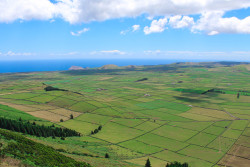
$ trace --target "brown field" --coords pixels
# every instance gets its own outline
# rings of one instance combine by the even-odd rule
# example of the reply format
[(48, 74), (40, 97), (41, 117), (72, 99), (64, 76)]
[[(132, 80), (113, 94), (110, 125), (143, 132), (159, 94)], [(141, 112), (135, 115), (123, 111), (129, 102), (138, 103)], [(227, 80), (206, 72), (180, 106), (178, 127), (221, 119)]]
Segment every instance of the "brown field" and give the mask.
[(72, 114), (74, 118), (75, 118), (81, 115), (83, 113), (76, 112), (69, 110), (61, 108), (59, 109), (50, 110), (50, 112), (52, 112), (59, 115), (67, 117), (70, 117), (71, 113)]
[(222, 119), (226, 119), (229, 120), (236, 119), (225, 112), (217, 110), (209, 109), (195, 107), (193, 108), (186, 113), (198, 114), (206, 116), (211, 117)]
[(28, 112), (35, 111), (38, 109), (36, 108), (24, 105), (20, 105), (6, 102), (1, 101), (0, 104), (9, 106), (10, 107), (23, 111)]
[(219, 165), (225, 167), (223, 166), (238, 167), (249, 167), (250, 161), (249, 159), (245, 159), (240, 157), (232, 156), (234, 155), (229, 155), (227, 154), (226, 156), (222, 158), (222, 160), (218, 163)]
[(63, 119), (65, 121), (71, 118), (68, 116), (68, 117), (60, 115), (47, 111), (36, 111), (34, 112), (26, 112), (33, 116), (47, 120), (53, 122), (60, 122), (60, 119)]

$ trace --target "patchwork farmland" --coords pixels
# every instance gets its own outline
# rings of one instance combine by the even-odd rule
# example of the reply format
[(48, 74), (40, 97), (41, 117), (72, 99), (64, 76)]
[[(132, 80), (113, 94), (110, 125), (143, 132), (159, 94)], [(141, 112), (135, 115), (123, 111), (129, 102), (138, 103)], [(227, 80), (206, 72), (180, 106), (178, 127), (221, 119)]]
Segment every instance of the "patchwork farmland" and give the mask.
[[(167, 163), (176, 161), (188, 163), (191, 167), (246, 166), (250, 163), (250, 141), (250, 80), (249, 65), (241, 65), (231, 66), (208, 64), (189, 65), (185, 64), (174, 64), (172, 65), (150, 66), (146, 67), (142, 66), (131, 69), (126, 68), (101, 70), (97, 69), (56, 72), (41, 72), (0, 74), (1, 79), (0, 86), (0, 116), (9, 119), (21, 119), (41, 125), (62, 127), (71, 129), (81, 133), (81, 137), (68, 137), (64, 140), (48, 137), (38, 137), (26, 134), (27, 137), (33, 140), (52, 147), (58, 150), (63, 154), (79, 161), (84, 161), (94, 166), (144, 166), (147, 159), (149, 158), (153, 167), (164, 167)], [(44, 91), (47, 86), (59, 89), (50, 91)], [(96, 133), (91, 133), (100, 126), (103, 127)], [(107, 152), (111, 158), (103, 158)]]

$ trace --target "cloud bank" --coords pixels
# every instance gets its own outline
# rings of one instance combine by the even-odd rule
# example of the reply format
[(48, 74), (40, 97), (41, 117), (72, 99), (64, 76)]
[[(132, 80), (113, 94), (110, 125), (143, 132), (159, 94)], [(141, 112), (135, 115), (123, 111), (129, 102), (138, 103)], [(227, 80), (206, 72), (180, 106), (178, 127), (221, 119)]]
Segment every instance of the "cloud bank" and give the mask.
[[(60, 17), (71, 24), (84, 23), (95, 21), (103, 21), (111, 19), (128, 18), (134, 18), (143, 15), (147, 15), (152, 18), (156, 16), (161, 16), (163, 20), (153, 20), (150, 26), (144, 28), (144, 33), (149, 34), (155, 32), (161, 32), (165, 30), (166, 21), (165, 18), (170, 16), (175, 17), (169, 20), (169, 25), (174, 28), (186, 28), (192, 26), (191, 28), (192, 32), (198, 32), (203, 31), (209, 35), (213, 35), (221, 33), (241, 33), (250, 34), (250, 16), (243, 19), (239, 19), (235, 17), (227, 18), (223, 17), (225, 12), (239, 9), (250, 8), (250, 0), (163, 0), (94, 0), (54, 0), (53, 2), (49, 0), (0, 0), (0, 22), (5, 23), (10, 23), (18, 20), (22, 20), (26, 21), (35, 19), (36, 20), (52, 20)], [(200, 15), (200, 19), (195, 23), (193, 23), (193, 19), (189, 15)]]

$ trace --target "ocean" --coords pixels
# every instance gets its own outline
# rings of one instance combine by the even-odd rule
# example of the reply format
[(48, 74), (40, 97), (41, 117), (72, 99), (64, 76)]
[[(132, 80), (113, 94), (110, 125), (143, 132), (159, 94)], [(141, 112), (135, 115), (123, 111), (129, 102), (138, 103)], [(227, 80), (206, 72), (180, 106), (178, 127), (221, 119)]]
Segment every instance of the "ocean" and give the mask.
[(62, 71), (67, 70), (72, 66), (91, 67), (89, 68), (100, 67), (109, 64), (114, 64), (119, 66), (136, 65), (152, 65), (169, 64), (177, 62), (200, 62), (197, 60), (166, 60), (168, 59), (160, 60), (156, 60), (146, 59), (142, 60), (128, 59), (119, 59), (113, 60), (115, 59), (109, 59), (101, 60), (99, 59), (95, 60), (91, 59), (93, 60), (18, 60), (20, 61), (8, 60), (0, 61), (0, 73), (27, 72), (49, 71)]

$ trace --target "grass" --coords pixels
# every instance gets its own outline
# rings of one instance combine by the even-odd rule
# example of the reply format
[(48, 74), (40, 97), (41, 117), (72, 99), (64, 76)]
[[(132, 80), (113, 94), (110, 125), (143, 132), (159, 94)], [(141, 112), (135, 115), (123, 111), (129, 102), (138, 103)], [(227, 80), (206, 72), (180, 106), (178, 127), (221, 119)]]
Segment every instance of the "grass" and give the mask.
[(165, 125), (161, 127), (160, 128), (153, 131), (152, 133), (165, 137), (173, 139), (180, 141), (184, 141), (187, 140), (193, 136), (198, 133), (198, 132), (186, 129), (183, 129), (178, 127), (174, 127), (167, 125)]
[(209, 127), (203, 131), (203, 132), (215, 135), (219, 135), (226, 130), (225, 127), (211, 126)]
[(159, 118), (159, 120), (174, 121), (190, 121), (190, 119), (182, 117), (177, 115), (169, 114), (165, 112), (163, 112), (156, 110), (140, 110), (142, 111), (137, 111), (144, 114), (148, 116), (147, 117), (158, 120)]
[(96, 107), (88, 103), (84, 102), (78, 102), (78, 103), (70, 107), (70, 109), (75, 111), (82, 112), (90, 112), (96, 109)]
[(187, 141), (187, 143), (194, 144), (201, 146), (205, 146), (211, 142), (215, 139), (217, 138), (217, 136), (209, 134), (203, 133), (202, 132), (198, 134)]
[(163, 151), (159, 153), (151, 155), (154, 157), (159, 158), (163, 160), (165, 160), (169, 162), (173, 162), (177, 160), (182, 163), (187, 162), (190, 166), (195, 167), (202, 167), (200, 166), (212, 167), (213, 165), (213, 163), (210, 163), (206, 161), (191, 157), (190, 157), (180, 154), (179, 154), (171, 151), (165, 150), (167, 151)]
[(73, 120), (68, 120), (68, 121), (60, 123), (58, 124), (60, 125), (70, 129), (77, 130), (75, 131), (79, 132), (84, 135), (88, 135), (91, 134), (91, 130), (92, 131), (98, 127), (98, 125), (93, 124), (81, 121)]
[(121, 113), (120, 113), (112, 108), (98, 108), (100, 109), (96, 109), (96, 110), (92, 112), (94, 114), (108, 116), (121, 116)]
[(68, 108), (77, 102), (75, 101), (67, 98), (59, 97), (57, 98), (56, 98), (50, 101), (49, 104), (52, 105), (64, 108)]
[(54, 96), (50, 96), (45, 94), (46, 95), (41, 95), (36, 97), (30, 98), (28, 99), (31, 101), (42, 103), (45, 103), (50, 101), (55, 98)]
[(234, 139), (227, 138), (223, 137), (219, 137), (217, 138), (206, 147), (210, 148), (215, 149), (219, 151), (221, 151), (225, 153), (229, 150), (236, 140)]
[(245, 128), (249, 123), (249, 121), (247, 120), (236, 120), (235, 122), (234, 120), (230, 127), (232, 129), (240, 130), (244, 130)]
[(222, 127), (224, 128), (230, 125), (231, 123), (231, 121), (219, 121), (217, 122), (216, 122), (212, 125)]
[(105, 125), (101, 131), (95, 135), (94, 136), (100, 139), (102, 139), (112, 143), (116, 143), (128, 140), (138, 136), (144, 133), (143, 132), (143, 131), (138, 130), (130, 128), (120, 125), (119, 125), (115, 123), (109, 122), (109, 123)]
[(133, 127), (138, 125), (142, 123), (143, 122), (145, 121), (141, 119), (128, 119), (116, 118), (111, 121), (117, 123), (124, 125), (124, 126)]
[(194, 145), (191, 145), (186, 148), (178, 152), (178, 153), (191, 156), (196, 158), (200, 158), (200, 159), (208, 161), (212, 163), (216, 163), (219, 160), (224, 156), (224, 153), (216, 151), (216, 150), (211, 149), (198, 146)]
[(182, 142), (181, 142), (171, 139), (160, 136), (153, 134), (149, 133), (144, 135), (136, 139), (136, 140), (141, 141), (144, 143), (146, 143), (150, 145), (156, 146), (161, 148), (170, 150), (175, 151), (179, 150), (187, 146), (189, 144)]
[(26, 121), (35, 120), (42, 120), (38, 118), (24, 112), (13, 108), (5, 105), (0, 104), (0, 113), (1, 117), (3, 117), (11, 119), (17, 119), (22, 118), (22, 120), (28, 120)]
[(136, 104), (139, 106), (142, 107), (149, 109), (151, 109), (166, 108), (176, 110), (186, 112), (184, 111), (188, 111), (190, 108), (189, 106), (181, 104), (168, 102), (159, 100), (157, 100), (150, 102)]
[(174, 126), (175, 126), (183, 128), (187, 128), (188, 129), (200, 131), (206, 128), (212, 124), (212, 122), (172, 122), (168, 124)]
[[(148, 121), (146, 122), (145, 122), (135, 127), (137, 129), (139, 129), (145, 131), (149, 131), (154, 129), (160, 126), (160, 125), (153, 122)], [(156, 122), (158, 122), (157, 120)]]
[(220, 119), (225, 119), (229, 120), (234, 118), (232, 117), (228, 114), (227, 113), (222, 111), (209, 109), (200, 108), (194, 107), (196, 108), (193, 108), (187, 113), (198, 114), (206, 116), (215, 118)]
[(89, 113), (85, 113), (76, 118), (76, 120), (83, 121), (83, 122), (87, 122), (95, 124), (103, 125), (110, 121), (113, 118), (107, 117), (109, 116), (105, 116)]
[(16, 94), (7, 94), (3, 96), (0, 96), (0, 97), (14, 99), (26, 99), (34, 97), (39, 95), (40, 94), (26, 93), (18, 93)]
[(150, 144), (146, 144), (142, 142), (135, 140), (132, 140), (128, 141), (118, 144), (122, 146), (138, 152), (141, 153), (146, 154), (150, 154), (161, 151), (162, 149), (158, 147), (154, 146)]
[(202, 115), (200, 115), (193, 113), (180, 113), (182, 114), (178, 114), (181, 116), (192, 120), (201, 121), (211, 121), (212, 122), (213, 121), (220, 120), (220, 119), (213, 117), (206, 116)]
[(166, 166), (167, 162), (168, 161), (161, 160), (157, 158), (151, 157), (142, 157), (143, 158), (139, 158), (128, 160), (125, 161), (127, 162), (131, 162), (129, 163), (137, 164), (141, 166), (145, 166), (145, 162), (146, 162), (148, 158), (150, 159), (150, 162), (152, 166)]
[(237, 130), (234, 130), (230, 128), (229, 129), (225, 131), (222, 135), (223, 137), (227, 137), (233, 139), (239, 139), (237, 138), (241, 135), (242, 131)]

